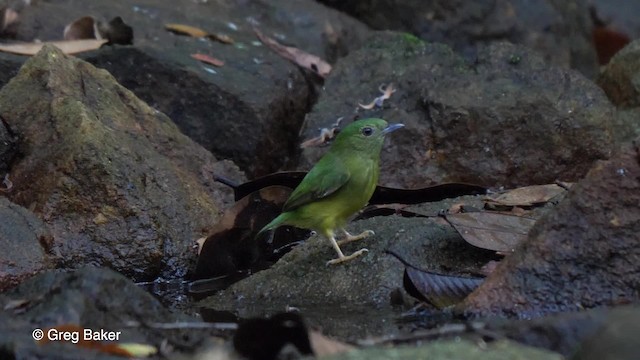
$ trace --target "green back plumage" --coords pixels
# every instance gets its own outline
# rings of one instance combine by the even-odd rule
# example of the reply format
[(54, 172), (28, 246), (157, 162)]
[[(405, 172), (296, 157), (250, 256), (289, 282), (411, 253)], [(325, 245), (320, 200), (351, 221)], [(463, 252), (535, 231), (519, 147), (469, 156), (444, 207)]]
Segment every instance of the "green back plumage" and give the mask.
[(308, 173), (290, 196), (283, 208), (283, 213), (264, 227), (259, 233), (287, 224), (300, 227), (324, 231), (334, 229), (325, 229), (346, 221), (349, 216), (356, 212), (368, 202), (376, 186), (379, 172), (379, 158), (384, 139), (385, 131), (388, 125), (385, 120), (372, 118), (355, 121), (347, 126), (338, 134), (329, 150)]

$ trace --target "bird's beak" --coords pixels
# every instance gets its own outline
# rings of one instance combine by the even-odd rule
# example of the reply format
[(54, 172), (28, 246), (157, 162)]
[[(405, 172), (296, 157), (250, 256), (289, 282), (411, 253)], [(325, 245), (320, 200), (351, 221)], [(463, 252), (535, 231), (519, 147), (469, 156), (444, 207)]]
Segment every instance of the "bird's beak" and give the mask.
[(392, 124), (383, 129), (382, 134), (385, 135), (399, 129), (404, 127), (404, 124), (399, 123), (397, 124)]

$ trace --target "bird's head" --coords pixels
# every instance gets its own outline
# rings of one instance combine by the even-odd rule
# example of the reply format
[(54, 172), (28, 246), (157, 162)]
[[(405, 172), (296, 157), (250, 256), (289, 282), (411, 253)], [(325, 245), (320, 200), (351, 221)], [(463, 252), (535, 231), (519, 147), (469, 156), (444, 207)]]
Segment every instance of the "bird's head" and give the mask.
[(338, 133), (334, 142), (332, 148), (350, 150), (360, 150), (369, 151), (373, 154), (379, 153), (382, 147), (385, 135), (405, 126), (402, 124), (393, 124), (389, 125), (385, 120), (377, 118), (369, 118), (356, 121), (348, 125)]

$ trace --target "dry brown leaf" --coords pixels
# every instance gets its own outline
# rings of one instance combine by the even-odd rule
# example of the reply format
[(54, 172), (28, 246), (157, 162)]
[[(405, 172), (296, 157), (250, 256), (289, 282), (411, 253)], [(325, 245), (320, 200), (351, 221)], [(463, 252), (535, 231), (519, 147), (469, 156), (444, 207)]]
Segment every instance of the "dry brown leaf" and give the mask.
[(510, 253), (517, 245), (525, 240), (530, 229), (534, 224), (536, 220), (524, 217), (490, 212), (469, 212), (471, 213), (449, 214), (445, 218), (468, 243), (478, 247), (499, 252)]
[(343, 117), (339, 117), (331, 126), (330, 128), (324, 128), (320, 129), (320, 135), (316, 137), (308, 139), (301, 143), (300, 148), (304, 148), (315, 147), (323, 145), (327, 143), (335, 137), (338, 131), (339, 126), (343, 119)]
[(317, 56), (313, 55), (294, 47), (285, 46), (279, 43), (275, 40), (261, 33), (258, 29), (254, 28), (254, 32), (260, 41), (280, 56), (304, 68), (311, 70), (323, 78), (328, 76), (332, 69), (331, 65)]
[(65, 54), (75, 54), (98, 49), (109, 40), (103, 39), (99, 40), (97, 39), (85, 39), (81, 40), (70, 40), (54, 41), (39, 43), (22, 43), (0, 44), (0, 51), (21, 55), (34, 55), (41, 50), (44, 45), (49, 44), (56, 46)]
[(330, 338), (315, 330), (309, 330), (309, 338), (311, 345), (312, 350), (316, 357), (320, 357), (343, 353), (350, 351), (356, 348), (350, 345)]
[(198, 38), (206, 38), (220, 42), (226, 44), (233, 44), (234, 40), (230, 36), (223, 34), (213, 34), (206, 31), (202, 29), (188, 25), (170, 23), (165, 25), (165, 29), (174, 33), (181, 35), (185, 35)]
[(485, 201), (496, 204), (506, 206), (531, 206), (537, 204), (545, 203), (566, 191), (564, 188), (556, 184), (549, 184), (547, 185), (536, 185), (523, 187), (510, 190), (505, 192), (485, 199)]
[(98, 31), (96, 21), (93, 17), (89, 16), (85, 16), (78, 19), (67, 25), (64, 29), (63, 36), (64, 40), (96, 39), (102, 39), (102, 37)]
[(202, 37), (208, 37), (209, 33), (199, 28), (187, 25), (171, 23), (165, 25), (165, 29), (174, 33), (181, 35), (186, 35), (199, 38)]
[(191, 57), (197, 60), (217, 67), (221, 67), (225, 65), (223, 61), (211, 56), (204, 54), (198, 53), (194, 53), (196, 54), (191, 54)]

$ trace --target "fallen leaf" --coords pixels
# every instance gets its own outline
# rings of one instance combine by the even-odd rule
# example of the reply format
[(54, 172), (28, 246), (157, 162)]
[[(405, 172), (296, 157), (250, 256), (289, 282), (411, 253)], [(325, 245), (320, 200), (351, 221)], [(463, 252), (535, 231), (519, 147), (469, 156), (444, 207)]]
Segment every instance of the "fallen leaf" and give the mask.
[(355, 347), (346, 343), (335, 340), (324, 335), (320, 331), (310, 330), (309, 333), (309, 338), (313, 352), (316, 357), (320, 357), (343, 353), (350, 351), (355, 349)]
[(45, 44), (50, 44), (56, 46), (65, 54), (75, 54), (98, 49), (109, 41), (105, 39), (100, 40), (96, 39), (84, 39), (82, 40), (54, 41), (42, 43), (22, 43), (0, 44), (0, 51), (21, 55), (27, 55), (31, 56), (40, 51)]
[(95, 39), (102, 39), (101, 35), (97, 28), (96, 20), (90, 16), (84, 16), (77, 19), (65, 27), (63, 33), (63, 39), (66, 40)]
[(222, 34), (213, 34), (211, 33), (207, 35), (207, 38), (226, 44), (232, 44), (235, 42), (234, 41), (230, 36)]
[(130, 354), (129, 357), (148, 357), (157, 353), (158, 349), (154, 346), (146, 344), (136, 343), (120, 343), (116, 345), (120, 348), (124, 350)]
[[(428, 187), (415, 189), (405, 189), (393, 188), (382, 186), (377, 186), (372, 197), (369, 202), (370, 205), (391, 204), (395, 203), (406, 204), (416, 204), (426, 202), (434, 202), (465, 195), (477, 195), (486, 193), (486, 188), (476, 185), (460, 183), (446, 183)], [(284, 171), (270, 174), (241, 184), (234, 183), (233, 181), (218, 176), (216, 180), (229, 186), (233, 189), (236, 202), (249, 194), (268, 186), (284, 186), (292, 189), (298, 186), (306, 174), (306, 172), (298, 171)]]
[(3, 7), (5, 8), (0, 8), (0, 33), (2, 33), (10, 26), (18, 21), (19, 15), (16, 11), (8, 7)]
[(275, 40), (263, 34), (255, 27), (253, 30), (260, 41), (282, 57), (304, 68), (309, 69), (323, 78), (328, 76), (332, 69), (331, 65), (326, 62), (317, 56), (308, 53), (294, 47), (285, 46), (279, 43)]
[(234, 40), (230, 36), (222, 34), (216, 34), (210, 33), (202, 29), (196, 27), (180, 24), (170, 23), (165, 25), (165, 29), (176, 34), (189, 36), (199, 38), (206, 38), (226, 44), (233, 44)]
[(364, 105), (359, 103), (358, 105), (362, 108), (367, 110), (372, 109), (375, 107), (383, 107), (384, 101), (390, 98), (392, 94), (397, 92), (392, 83), (391, 83), (386, 86), (382, 85), (378, 88), (382, 95), (375, 98), (371, 103)]
[(240, 271), (247, 270), (257, 271), (265, 268), (287, 252), (279, 250), (293, 243), (304, 239), (308, 236), (309, 231), (286, 226), (276, 229), (273, 234), (273, 238), (268, 241), (254, 237), (260, 229), (279, 214), (292, 189), (280, 186), (268, 186), (260, 189), (242, 198), (226, 211), (204, 242), (197, 263), (194, 279), (203, 279), (236, 274)]
[(467, 242), (477, 247), (490, 250), (507, 253), (512, 252), (517, 245), (526, 240), (529, 231), (537, 220), (524, 217), (490, 212), (470, 212), (468, 213), (449, 214), (444, 217), (463, 238)]
[(461, 301), (484, 281), (484, 278), (477, 278), (453, 276), (439, 274), (423, 270), (409, 266), (405, 268), (403, 281), (405, 289), (411, 296), (429, 303), (440, 309), (453, 305)]
[(199, 38), (204, 37), (208, 37), (209, 33), (199, 28), (187, 25), (171, 23), (165, 25), (165, 29), (171, 32), (181, 35), (186, 35)]
[(194, 53), (196, 54), (191, 54), (191, 57), (197, 60), (217, 67), (221, 67), (225, 65), (223, 61), (208, 55), (199, 53)]
[(300, 144), (300, 148), (305, 148), (321, 146), (326, 144), (334, 138), (339, 131), (339, 126), (343, 119), (343, 117), (339, 117), (336, 121), (330, 128), (324, 128), (320, 129), (320, 135), (316, 137), (306, 140)]
[(564, 188), (555, 184), (549, 184), (547, 185), (536, 185), (523, 187), (514, 189), (486, 198), (485, 201), (505, 206), (530, 206), (545, 203), (559, 195), (567, 192)]

